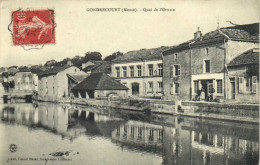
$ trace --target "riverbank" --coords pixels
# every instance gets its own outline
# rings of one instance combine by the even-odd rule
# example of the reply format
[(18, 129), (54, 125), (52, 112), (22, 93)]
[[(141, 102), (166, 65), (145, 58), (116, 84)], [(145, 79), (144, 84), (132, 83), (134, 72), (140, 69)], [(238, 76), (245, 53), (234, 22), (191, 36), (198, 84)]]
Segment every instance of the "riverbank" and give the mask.
[[(112, 97), (108, 99), (107, 98), (91, 99), (71, 99), (63, 98), (54, 102), (63, 103), (76, 104), (80, 105), (89, 106), (103, 107), (138, 112), (148, 114), (146, 115), (152, 114), (175, 115), (185, 116), (188, 117), (203, 118), (221, 120), (225, 120), (239, 122), (247, 122), (259, 124), (259, 105), (255, 104), (231, 104), (223, 103), (203, 102), (185, 101), (181, 102), (179, 101), (175, 103), (174, 101), (157, 100), (153, 99), (128, 98), (124, 99), (116, 97)], [(53, 102), (52, 100), (44, 99), (40, 99), (39, 101)]]

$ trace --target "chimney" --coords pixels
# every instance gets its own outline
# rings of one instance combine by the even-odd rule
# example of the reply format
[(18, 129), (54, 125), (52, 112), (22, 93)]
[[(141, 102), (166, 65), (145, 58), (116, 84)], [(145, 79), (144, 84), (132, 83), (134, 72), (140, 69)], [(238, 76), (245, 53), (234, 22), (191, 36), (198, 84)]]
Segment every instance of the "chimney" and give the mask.
[(197, 40), (201, 38), (202, 36), (202, 34), (199, 28), (199, 26), (197, 32), (194, 33), (194, 40)]

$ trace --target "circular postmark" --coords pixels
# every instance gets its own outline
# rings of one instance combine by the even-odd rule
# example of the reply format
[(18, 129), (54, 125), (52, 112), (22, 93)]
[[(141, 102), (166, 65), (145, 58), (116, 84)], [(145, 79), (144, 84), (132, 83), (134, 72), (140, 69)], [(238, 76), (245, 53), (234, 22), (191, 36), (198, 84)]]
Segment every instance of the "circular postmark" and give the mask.
[(17, 146), (16, 144), (10, 144), (9, 147), (9, 151), (13, 153), (14, 152), (16, 152), (18, 147)]

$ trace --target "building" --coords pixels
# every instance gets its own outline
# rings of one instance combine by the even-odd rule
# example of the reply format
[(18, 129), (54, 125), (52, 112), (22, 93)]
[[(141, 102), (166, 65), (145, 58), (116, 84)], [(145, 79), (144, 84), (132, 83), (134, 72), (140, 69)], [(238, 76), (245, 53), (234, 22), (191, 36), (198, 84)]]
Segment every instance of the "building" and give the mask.
[(101, 97), (107, 97), (111, 94), (115, 94), (121, 97), (127, 97), (128, 88), (121, 84), (120, 83), (104, 73), (100, 72), (102, 73), (92, 73), (80, 83), (73, 87), (72, 90), (73, 93), (76, 98), (80, 98), (95, 99)]
[(38, 96), (40, 100), (51, 101), (56, 101), (61, 98), (65, 98), (69, 96), (70, 90), (69, 92), (69, 87), (68, 83), (69, 83), (67, 74), (72, 74), (72, 73), (81, 75), (85, 73), (82, 71), (80, 71), (80, 69), (74, 66), (70, 66), (66, 65), (62, 67), (54, 67), (41, 73), (39, 76), (38, 89)]
[(258, 103), (259, 101), (259, 93), (258, 89), (259, 83), (259, 49), (251, 49), (245, 52), (244, 52), (232, 60), (230, 62), (227, 66), (228, 78), (230, 80), (228, 85), (229, 87), (227, 92), (231, 94), (229, 94), (230, 99), (235, 99), (240, 102), (245, 102)]
[(67, 74), (68, 80), (68, 86), (69, 96), (71, 96), (71, 89), (75, 86), (81, 82), (88, 76), (90, 75), (85, 73), (80, 74), (74, 73), (69, 73), (71, 74)]
[(226, 66), (230, 61), (249, 49), (258, 48), (259, 38), (259, 26), (258, 22), (253, 24), (239, 25), (235, 26), (219, 28), (203, 35), (199, 29), (194, 35), (194, 38), (177, 46), (175, 46), (163, 52), (164, 74), (163, 78), (164, 86), (164, 99), (169, 100), (212, 100), (216, 99), (219, 100), (234, 99), (229, 91), (231, 87), (230, 82), (238, 83), (238, 79), (229, 78)]
[(87, 73), (97, 73), (102, 72), (108, 74), (112, 73), (111, 72), (111, 62), (109, 61), (97, 61), (91, 60), (86, 63), (83, 63), (82, 66), (82, 70)]
[(161, 52), (167, 49), (167, 47), (158, 47), (160, 48), (147, 49), (143, 49), (135, 51), (130, 51), (119, 57), (114, 60), (111, 67), (111, 75), (118, 80), (127, 87), (129, 88), (128, 95), (134, 97), (136, 96), (141, 97), (159, 97), (163, 96), (163, 84), (162, 80), (163, 72), (162, 56)]
[(14, 92), (19, 93), (26, 92), (33, 93), (34, 91), (38, 91), (38, 77), (37, 75), (30, 72), (24, 71), (25, 72), (18, 71), (14, 76)]

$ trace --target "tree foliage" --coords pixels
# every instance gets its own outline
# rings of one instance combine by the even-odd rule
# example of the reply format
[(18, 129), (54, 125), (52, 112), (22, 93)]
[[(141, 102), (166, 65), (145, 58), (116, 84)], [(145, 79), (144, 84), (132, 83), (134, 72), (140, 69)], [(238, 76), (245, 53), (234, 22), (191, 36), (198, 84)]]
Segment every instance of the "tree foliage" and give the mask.
[(104, 61), (111, 61), (123, 55), (123, 53), (119, 51), (115, 52), (111, 55), (108, 56), (104, 58)]
[(93, 60), (98, 61), (102, 60), (102, 56), (100, 52), (89, 52), (85, 53), (85, 55), (83, 59), (84, 62), (88, 62), (89, 60)]

